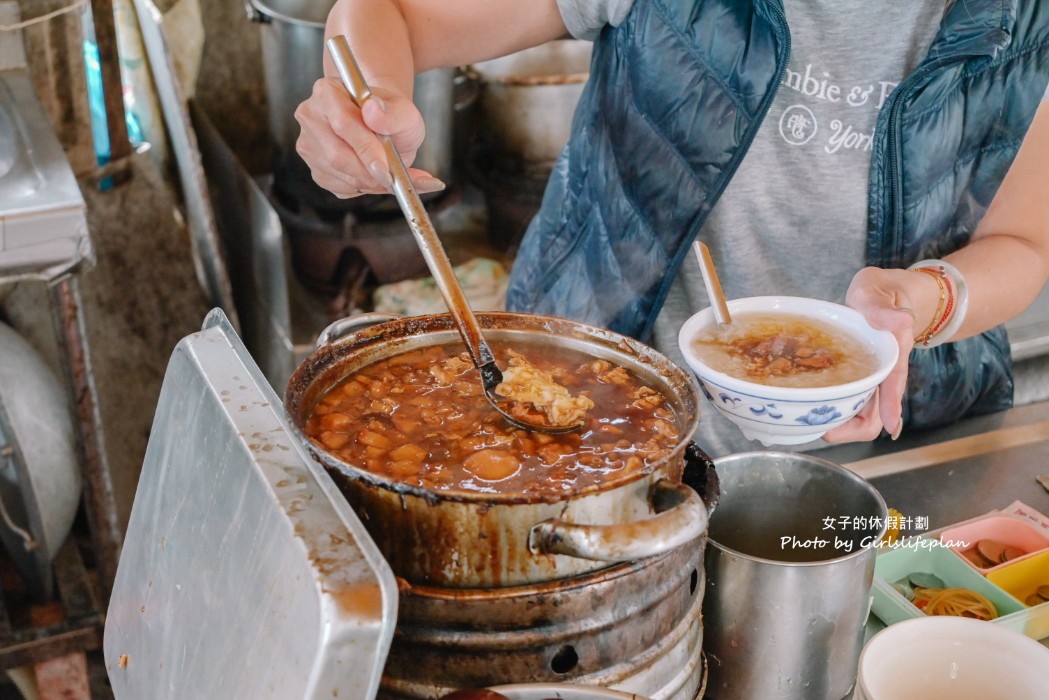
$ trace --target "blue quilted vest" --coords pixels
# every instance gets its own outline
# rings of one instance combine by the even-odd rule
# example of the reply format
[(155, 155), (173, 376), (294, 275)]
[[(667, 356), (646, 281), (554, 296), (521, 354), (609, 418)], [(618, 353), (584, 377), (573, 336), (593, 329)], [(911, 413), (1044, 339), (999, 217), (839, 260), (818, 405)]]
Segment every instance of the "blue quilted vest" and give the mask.
[[(782, 79), (790, 49), (790, 37), (780, 0), (694, 0), (639, 0), (620, 27), (606, 27), (595, 43), (590, 76), (574, 117), (572, 135), (552, 173), (541, 207), (525, 236), (513, 266), (506, 304), (512, 310), (569, 317), (645, 340), (690, 245), (746, 153)], [(966, 244), (1013, 160), (1049, 81), (1049, 3), (1042, 0), (955, 0), (923, 62), (896, 89), (879, 115), (873, 146), (869, 189), (867, 263), (883, 267), (904, 267), (921, 258), (943, 256)], [(905, 419), (910, 427), (936, 426), (970, 414), (1002, 410), (1012, 404), (1011, 362), (1005, 329), (1000, 327), (974, 338), (912, 353)]]

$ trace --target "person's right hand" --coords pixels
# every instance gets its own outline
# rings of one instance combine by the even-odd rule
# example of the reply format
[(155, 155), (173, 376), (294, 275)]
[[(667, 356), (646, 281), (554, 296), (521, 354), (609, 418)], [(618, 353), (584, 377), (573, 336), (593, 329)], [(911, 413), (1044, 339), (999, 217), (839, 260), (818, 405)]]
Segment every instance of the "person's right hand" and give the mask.
[[(389, 134), (406, 165), (412, 163), (424, 137), (425, 127), (421, 113), (407, 97), (388, 91), (373, 88), (373, 97), (367, 100), (361, 109), (357, 107), (339, 79), (325, 76), (316, 82), (311, 96), (297, 107), (295, 117), (301, 128), (295, 149), (310, 168), (313, 179), (320, 186), (341, 198), (350, 198), (365, 194), (386, 194), (392, 187), (384, 146), (376, 134)], [(409, 173), (419, 194), (445, 189), (445, 184), (425, 171), (409, 167)]]

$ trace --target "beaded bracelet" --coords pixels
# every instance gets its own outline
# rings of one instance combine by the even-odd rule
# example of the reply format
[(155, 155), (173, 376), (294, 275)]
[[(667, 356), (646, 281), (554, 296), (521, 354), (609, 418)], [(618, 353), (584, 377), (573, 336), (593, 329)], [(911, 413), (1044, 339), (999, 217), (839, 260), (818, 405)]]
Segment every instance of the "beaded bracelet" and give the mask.
[(936, 279), (940, 287), (941, 297), (932, 321), (926, 329), (915, 338), (915, 348), (933, 348), (949, 340), (957, 331), (963, 322), (968, 309), (968, 293), (964, 278), (956, 267), (943, 260), (927, 259), (913, 264), (908, 270), (921, 271), (931, 275)]

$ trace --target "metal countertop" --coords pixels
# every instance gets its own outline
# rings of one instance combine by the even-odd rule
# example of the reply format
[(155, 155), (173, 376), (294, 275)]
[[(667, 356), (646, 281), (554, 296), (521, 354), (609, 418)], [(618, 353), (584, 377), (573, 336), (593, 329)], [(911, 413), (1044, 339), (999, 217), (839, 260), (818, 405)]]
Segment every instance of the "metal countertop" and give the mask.
[(1038, 296), (1023, 313), (1005, 324), (1008, 331), (1012, 354), (1015, 362), (1046, 355), (1049, 351), (1049, 284), (1046, 284)]
[[(886, 440), (873, 443), (857, 443), (826, 448), (817, 452), (819, 456), (847, 467), (868, 479), (879, 490), (889, 507), (895, 508), (908, 517), (928, 517), (928, 529), (936, 529), (1005, 507), (1017, 500), (1049, 516), (1049, 492), (1035, 479), (1039, 475), (1049, 475), (1049, 401), (1013, 408), (1003, 412), (964, 420), (943, 428), (902, 435), (896, 442)], [(905, 535), (921, 534), (917, 531), (904, 531)]]

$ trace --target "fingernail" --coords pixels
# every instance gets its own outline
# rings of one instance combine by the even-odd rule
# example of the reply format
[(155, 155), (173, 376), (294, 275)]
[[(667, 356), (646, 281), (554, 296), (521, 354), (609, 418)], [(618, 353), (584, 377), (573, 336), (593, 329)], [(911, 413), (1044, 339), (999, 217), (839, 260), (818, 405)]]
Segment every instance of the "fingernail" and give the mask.
[(385, 189), (390, 190), (393, 184), (389, 173), (385, 165), (378, 161), (374, 161), (369, 164), (368, 168), (373, 176)]
[(387, 107), (385, 102), (379, 97), (373, 94), (372, 93), (369, 99), (374, 100), (377, 105), (383, 113), (387, 113)]
[(419, 177), (414, 182), (417, 191), (422, 192), (434, 192), (443, 190), (446, 188), (446, 184), (438, 178), (432, 177)]
[(899, 438), (902, 432), (903, 425), (901, 420), (897, 425), (896, 430), (891, 434), (891, 438), (894, 442)]

